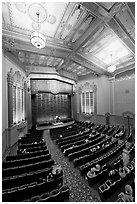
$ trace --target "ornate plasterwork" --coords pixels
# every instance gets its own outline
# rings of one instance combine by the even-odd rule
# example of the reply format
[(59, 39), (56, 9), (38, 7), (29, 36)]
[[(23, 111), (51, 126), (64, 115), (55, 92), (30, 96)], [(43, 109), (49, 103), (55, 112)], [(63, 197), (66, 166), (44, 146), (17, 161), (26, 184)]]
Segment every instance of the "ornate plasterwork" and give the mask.
[(87, 92), (93, 91), (95, 93), (97, 90), (97, 85), (95, 85), (93, 81), (92, 83), (86, 82), (85, 84), (81, 84), (77, 89), (78, 94), (79, 93), (85, 92), (89, 91)]
[(19, 71), (15, 71), (14, 73), (13, 68), (12, 69), (11, 67), (9, 72), (7, 72), (7, 79), (9, 83), (15, 84), (15, 83), (21, 86), (25, 86), (25, 85), (27, 82), (24, 76), (23, 77)]

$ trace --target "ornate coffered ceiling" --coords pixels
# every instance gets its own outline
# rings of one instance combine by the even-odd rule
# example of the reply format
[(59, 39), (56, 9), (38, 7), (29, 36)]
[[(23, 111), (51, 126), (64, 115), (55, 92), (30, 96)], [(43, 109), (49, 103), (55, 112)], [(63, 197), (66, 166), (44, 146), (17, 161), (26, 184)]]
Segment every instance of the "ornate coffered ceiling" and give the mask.
[[(3, 49), (7, 52), (22, 64), (23, 67), (27, 72), (28, 66), (31, 74), (31, 66), (34, 74), (34, 67), (43, 73), (43, 69), (55, 68), (60, 73), (68, 73), (68, 76), (74, 75), (75, 77), (86, 75), (99, 75), (104, 74), (112, 76), (124, 70), (126, 71), (130, 68), (134, 68), (135, 60), (135, 2), (128, 3), (120, 2), (82, 2), (78, 3), (70, 2), (34, 2), (36, 3), (28, 2), (2, 2), (2, 25)], [(46, 38), (46, 48), (38, 49), (31, 44), (30, 39), (31, 33), (39, 30)], [(117, 69), (113, 74), (108, 72), (107, 69), (109, 65), (116, 65)], [(40, 12), (39, 21), (39, 25), (37, 24), (36, 13)]]

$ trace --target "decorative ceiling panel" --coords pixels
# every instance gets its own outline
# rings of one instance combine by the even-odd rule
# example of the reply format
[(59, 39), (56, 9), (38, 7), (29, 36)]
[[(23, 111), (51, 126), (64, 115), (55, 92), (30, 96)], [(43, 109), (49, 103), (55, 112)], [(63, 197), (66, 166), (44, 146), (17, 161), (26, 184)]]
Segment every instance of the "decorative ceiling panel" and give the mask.
[(81, 6), (79, 9), (78, 5), (76, 5), (73, 11), (69, 17), (64, 27), (61, 35), (61, 39), (62, 39), (64, 40), (70, 33), (74, 27), (77, 23), (80, 18), (83, 11), (83, 9)]
[[(92, 74), (109, 74), (107, 71), (107, 67), (112, 64), (116, 65), (118, 69), (126, 69), (127, 65), (133, 66), (135, 59), (134, 53), (135, 47), (134, 41), (135, 37), (135, 27), (134, 10), (135, 4), (131, 4), (123, 2), (2, 2), (2, 44), (5, 51), (10, 52), (23, 67), (24, 70), (27, 66), (44, 68), (49, 67), (50, 71), (52, 67), (58, 71), (68, 72), (76, 76)], [(30, 37), (33, 32), (39, 30), (46, 38), (46, 46), (42, 49), (37, 49), (31, 44)], [(39, 14), (39, 25), (37, 22), (38, 12)]]
[(132, 38), (135, 39), (135, 25), (134, 21), (132, 17), (127, 9), (127, 7), (125, 6), (120, 13), (119, 12), (116, 16), (121, 23), (125, 28)]
[(119, 40), (114, 37), (114, 38), (111, 39), (111, 43), (110, 41), (105, 47), (95, 54), (95, 58), (96, 57), (100, 60), (104, 62), (104, 63), (108, 65), (115, 62), (124, 57), (127, 57), (130, 53), (130, 52)]
[(74, 36), (73, 37), (72, 41), (73, 43), (80, 38), (90, 25), (94, 19), (96, 17), (92, 16), (94, 15), (88, 14), (86, 18), (84, 20), (81, 25), (78, 29)]
[(71, 71), (73, 73), (78, 75), (78, 76), (82, 75), (86, 75), (92, 73), (92, 70), (88, 69), (73, 62), (71, 62), (71, 63), (66, 69), (67, 71)]
[(122, 63), (128, 58), (132, 56), (133, 58), (133, 55), (129, 49), (127, 47), (116, 35), (111, 29), (105, 26), (105, 27), (99, 30), (94, 39), (93, 41), (93, 39), (94, 35), (88, 42), (86, 42), (80, 50), (81, 53), (83, 53), (88, 56), (88, 59), (92, 61), (94, 63), (100, 65), (103, 69), (107, 71), (107, 67), (113, 64), (118, 65), (121, 63)]
[(19, 52), (15, 54), (18, 56), (19, 61), (21, 61), (25, 66), (32, 65), (36, 65), (45, 66), (54, 67), (58, 66), (63, 59), (61, 58), (47, 56), (43, 55), (39, 55), (27, 52)]
[[(45, 35), (50, 37), (54, 37), (55, 34), (63, 15), (66, 10), (67, 6), (68, 3), (66, 2), (57, 3), (55, 2), (29, 3), (25, 2), (26, 3), (20, 2), (22, 3), (18, 2), (15, 3), (11, 2), (12, 3), (8, 3), (10, 14), (10, 18), (6, 18), (9, 19), (11, 19), (11, 23), (13, 27), (19, 28), (25, 31), (26, 30), (31, 31), (38, 30)], [(36, 16), (36, 12), (40, 12), (40, 16), (41, 22), (40, 20), (39, 28), (38, 26)], [(4, 19), (7, 15), (8, 14), (4, 12)], [(6, 25), (8, 22), (9, 21), (5, 21)], [(19, 15), (19, 19), (18, 17)]]

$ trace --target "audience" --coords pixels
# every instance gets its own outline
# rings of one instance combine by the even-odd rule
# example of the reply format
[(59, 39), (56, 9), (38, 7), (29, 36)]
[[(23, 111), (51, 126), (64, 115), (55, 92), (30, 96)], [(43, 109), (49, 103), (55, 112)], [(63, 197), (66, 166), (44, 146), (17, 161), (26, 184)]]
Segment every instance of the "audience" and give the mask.
[(121, 168), (120, 166), (119, 170), (119, 174), (121, 178), (124, 178), (127, 174), (128, 172), (129, 174), (130, 170), (128, 167), (125, 167)]
[(115, 136), (116, 138), (122, 136), (123, 134), (122, 129), (119, 133), (115, 134)]
[(125, 187), (125, 193), (121, 192), (118, 196), (120, 198), (125, 202), (133, 202), (134, 198), (133, 197), (133, 191), (131, 186), (127, 184)]
[(87, 177), (90, 178), (92, 178), (96, 176), (98, 172), (99, 173), (101, 170), (101, 168), (99, 164), (96, 164), (96, 166), (91, 168), (91, 170), (87, 173)]
[(117, 169), (114, 169), (110, 171), (108, 175), (109, 177), (109, 181), (110, 179), (112, 183), (113, 183), (118, 180), (120, 179), (120, 177), (119, 173)]
[(126, 167), (129, 163), (130, 157), (129, 156), (129, 152), (126, 148), (124, 149), (123, 150), (122, 154), (123, 166), (125, 166)]

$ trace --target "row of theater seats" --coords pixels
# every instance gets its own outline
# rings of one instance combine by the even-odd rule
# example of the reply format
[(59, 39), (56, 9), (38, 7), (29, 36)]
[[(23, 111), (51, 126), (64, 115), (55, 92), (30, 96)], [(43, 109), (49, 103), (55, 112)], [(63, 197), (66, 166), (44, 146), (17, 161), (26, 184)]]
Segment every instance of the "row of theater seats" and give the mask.
[(124, 141), (116, 147), (105, 154), (101, 156), (98, 157), (90, 162), (86, 163), (87, 164), (82, 165), (79, 167), (81, 175), (84, 176), (82, 175), (86, 175), (86, 174), (91, 168), (92, 167), (97, 164), (102, 165), (103, 165), (112, 159), (113, 159), (113, 157), (119, 154), (121, 154), (123, 149), (125, 145), (125, 142)]
[(6, 161), (8, 162), (9, 161), (13, 161), (17, 160), (26, 159), (28, 158), (40, 156), (49, 154), (49, 150), (47, 149), (43, 150), (37, 151), (31, 153), (27, 152), (24, 154), (11, 155), (6, 157)]
[(3, 202), (18, 202), (22, 201), (26, 199), (28, 199), (34, 196), (43, 194), (43, 193), (52, 191), (54, 188), (58, 188), (59, 186), (63, 184), (63, 176), (61, 176), (55, 179), (52, 179), (48, 181), (42, 180), (39, 183), (35, 182), (28, 184), (23, 185), (18, 187), (13, 188), (9, 190), (6, 190), (2, 192), (2, 198)]
[(103, 155), (111, 149), (116, 146), (117, 146), (118, 142), (118, 140), (114, 139), (116, 140), (114, 140), (110, 142), (105, 146), (104, 147), (99, 149), (98, 151), (98, 149), (94, 152), (86, 155), (85, 153), (85, 155), (75, 159), (73, 161), (75, 167), (83, 165), (86, 163), (87, 163), (93, 160), (101, 155)]
[(57, 128), (50, 130), (50, 134), (52, 138), (53, 140), (53, 138), (58, 139), (61, 135), (63, 138), (66, 137), (76, 134), (80, 132), (80, 130), (84, 130), (86, 126), (87, 128), (89, 124), (88, 123), (86, 124), (83, 122), (79, 122), (75, 121), (73, 124), (67, 127), (67, 126), (65, 127)]
[(27, 152), (30, 153), (38, 151), (45, 150), (47, 149), (47, 146), (45, 145), (43, 146), (33, 147), (33, 146), (29, 148), (26, 147), (25, 149), (17, 149), (17, 154), (21, 154), (24, 153), (24, 150), (26, 154)]
[[(64, 154), (64, 155), (69, 157), (69, 161), (73, 161), (75, 167), (79, 167), (80, 172), (82, 176), (88, 180), (89, 185), (91, 185), (96, 182), (102, 180), (100, 179), (104, 178), (108, 171), (106, 163), (113, 165), (114, 168), (118, 167), (118, 166), (123, 164), (123, 162), (121, 156), (122, 152), (125, 147), (126, 142), (131, 138), (132, 134), (132, 129), (129, 129), (128, 134), (125, 127), (116, 126), (100, 125), (94, 125), (94, 123), (89, 123), (88, 125), (84, 125), (84, 123), (82, 123), (84, 129), (78, 133), (69, 134), (64, 136), (60, 130), (61, 137), (59, 137), (56, 141), (56, 143), (61, 150)], [(97, 164), (101, 165), (101, 171), (94, 177), (90, 179), (86, 177), (87, 173), (90, 169), (96, 165)], [(134, 144), (131, 149), (131, 153), (134, 149)], [(126, 135), (126, 141), (123, 140), (125, 135)], [(95, 149), (95, 151), (91, 152), (90, 151), (91, 149)], [(93, 135), (90, 139), (89, 135), (91, 134)], [(87, 131), (86, 127), (90, 127)], [(87, 141), (88, 138), (88, 143)]]
[[(105, 144), (106, 143), (110, 142), (111, 138), (112, 137), (107, 137), (107, 139), (105, 135), (103, 135), (99, 137), (94, 139), (95, 140), (91, 140), (87, 139), (89, 140), (84, 144), (80, 145), (77, 147), (76, 146), (74, 153), (73, 151), (71, 152), (66, 150), (65, 153), (66, 156), (67, 154), (70, 161), (86, 155), (86, 154), (90, 155), (92, 152), (90, 151), (94, 148), (95, 149), (97, 148), (98, 150), (98, 147)], [(95, 154), (95, 151), (94, 152)]]
[[(52, 174), (54, 167), (54, 161), (52, 158), (42, 137), (42, 132), (34, 130), (28, 133), (24, 138), (22, 137), (19, 143), (17, 154), (18, 155), (8, 156), (2, 165), (2, 201), (7, 202), (19, 202), (28, 199), (28, 200), (35, 196), (39, 196), (41, 203), (41, 195), (48, 191), (49, 195), (54, 189), (57, 189), (62, 186), (63, 182), (63, 172), (58, 173), (51, 177), (48, 176)], [(30, 141), (30, 137), (32, 142), (28, 144), (24, 144), (24, 139), (26, 143), (26, 140)], [(53, 197), (52, 192), (49, 201)], [(59, 192), (60, 196), (62, 195), (62, 192)], [(18, 151), (20, 150), (24, 150), (25, 147), (25, 151)], [(23, 140), (23, 144), (21, 143)], [(36, 137), (36, 142), (35, 140)]]
[(46, 143), (44, 142), (33, 142), (35, 143), (26, 144), (22, 144), (18, 145), (18, 149), (25, 149), (37, 147), (42, 147), (46, 145)]
[(27, 173), (32, 172), (46, 168), (48, 168), (52, 166), (53, 164), (54, 166), (54, 161), (53, 159), (49, 159), (49, 160), (38, 162), (26, 165), (21, 166), (17, 166), (9, 168), (3, 169), (2, 172), (2, 176), (3, 178), (8, 177), (9, 177), (13, 176)]
[(3, 162), (2, 167), (4, 169), (11, 168), (19, 166), (20, 167), (26, 165), (33, 164), (39, 162), (46, 161), (51, 159), (51, 155), (49, 154), (45, 154), (47, 155), (42, 155), (28, 158), (16, 160), (11, 161)]
[[(91, 186), (96, 182), (100, 181), (101, 178), (106, 178), (106, 174), (107, 176), (109, 172), (108, 165), (112, 167), (112, 169), (116, 169), (120, 167), (120, 165), (121, 167), (123, 163), (122, 159), (122, 155), (121, 154), (112, 160), (110, 161), (112, 162), (105, 163), (105, 164), (101, 166), (101, 171), (96, 174), (95, 177), (89, 178), (88, 176), (87, 178), (87, 174), (85, 177), (88, 182), (89, 186)], [(129, 153), (131, 154), (129, 155), (134, 155), (135, 146), (133, 144), (132, 147), (131, 146)]]
[[(80, 140), (85, 139), (89, 134), (92, 130), (88, 131), (87, 132), (86, 130), (82, 132), (81, 130), (79, 133), (66, 138), (61, 138), (57, 141), (56, 139), (56, 144), (58, 144), (58, 148), (59, 146), (62, 150), (63, 146), (65, 146), (64, 148), (65, 150), (65, 148), (69, 148), (69, 145), (72, 145), (74, 142), (76, 145), (76, 142), (80, 142)], [(68, 145), (66, 146), (64, 145)]]
[(66, 186), (61, 186), (58, 190), (58, 188), (51, 191), (52, 192), (47, 193), (43, 193), (43, 194), (39, 196), (35, 196), (30, 199), (26, 200), (23, 201), (26, 202), (65, 202), (69, 201), (69, 188)]
[[(106, 138), (105, 137), (104, 133), (101, 137), (99, 133), (92, 138), (90, 138), (89, 142), (85, 144), (77, 145), (75, 141), (75, 146), (74, 144), (73, 148), (68, 149), (65, 151), (65, 155), (68, 155), (69, 159), (70, 160), (74, 159), (73, 160), (75, 166), (78, 166), (88, 162), (92, 159), (93, 160), (94, 158), (92, 157), (97, 157), (96, 156), (101, 153), (104, 154), (110, 148), (114, 145), (116, 145), (117, 140), (113, 141), (108, 145), (103, 148), (100, 149), (100, 151), (94, 152), (94, 154), (90, 152), (90, 148), (92, 148), (96, 145), (93, 144), (96, 144), (101, 145), (101, 143), (96, 143), (98, 142), (104, 138)], [(96, 126), (96, 130), (98, 130), (100, 132), (107, 133), (108, 130), (110, 135), (111, 132), (112, 134), (115, 129), (114, 127), (111, 127), (103, 125), (101, 127), (101, 125), (97, 127)], [(69, 139), (69, 137), (68, 136), (68, 140), (65, 142), (72, 142), (70, 141), (74, 139)], [(81, 139), (81, 135), (78, 135), (77, 138)], [(109, 142), (109, 137), (105, 140), (107, 141), (108, 140)], [(74, 136), (69, 136), (72, 138), (76, 137)], [(62, 144), (61, 142), (57, 144)], [(96, 136), (98, 138), (95, 138)], [(106, 141), (104, 140), (104, 141), (102, 143)], [(93, 140), (94, 137), (95, 139)], [(62, 145), (61, 148), (63, 147)], [(93, 132), (92, 134), (94, 134)], [(93, 141), (90, 141), (91, 140)]]
[(135, 169), (135, 159), (133, 159), (127, 167), (128, 167), (130, 171), (128, 172), (127, 172), (126, 176), (122, 178), (121, 176), (118, 180), (113, 181), (110, 179), (105, 181), (105, 183), (101, 184), (98, 189), (99, 189), (100, 196), (102, 200), (107, 199), (105, 198), (109, 196), (107, 195), (111, 196), (109, 195), (114, 192), (118, 187), (124, 183), (126, 183), (126, 182), (133, 173)]
[[(61, 136), (60, 138), (56, 140), (56, 145), (57, 143), (59, 147), (63, 147), (61, 146), (72, 144), (72, 142), (75, 142), (75, 145), (78, 140), (78, 143), (81, 139), (85, 139), (88, 135), (89, 137), (89, 133), (93, 133), (91, 134), (95, 135), (97, 130), (95, 130), (94, 126), (93, 128), (94, 124), (91, 124), (91, 127), (85, 128), (84, 128), (83, 132), (82, 130), (78, 132), (80, 133), (72, 135), (71, 135), (67, 137), (63, 138), (65, 137), (62, 138)], [(98, 134), (95, 136), (99, 136), (100, 135), (98, 131)]]
[(36, 171), (23, 174), (17, 175), (14, 176), (9, 178), (9, 177), (4, 178), (2, 181), (2, 186), (3, 190), (9, 189), (11, 188), (18, 187), (23, 185), (28, 184), (35, 182), (38, 182), (43, 179), (46, 179), (48, 175), (52, 170), (52, 165), (51, 167), (42, 169)]

